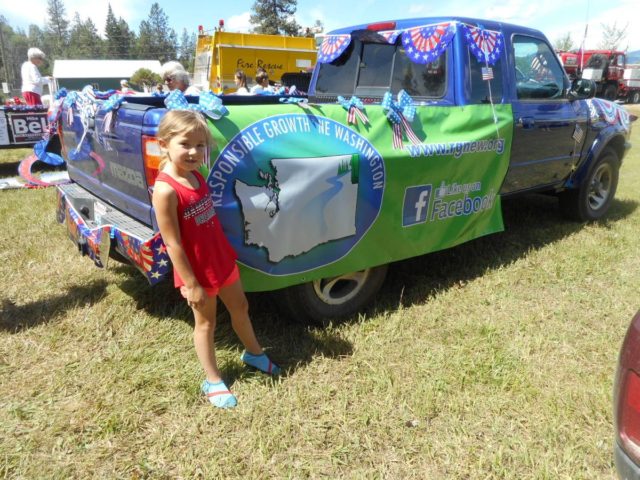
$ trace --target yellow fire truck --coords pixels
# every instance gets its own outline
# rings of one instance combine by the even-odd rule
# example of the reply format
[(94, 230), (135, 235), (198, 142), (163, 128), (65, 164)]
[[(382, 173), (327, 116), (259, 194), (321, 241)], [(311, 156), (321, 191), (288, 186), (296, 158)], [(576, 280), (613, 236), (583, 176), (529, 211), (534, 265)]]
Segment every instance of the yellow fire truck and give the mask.
[(241, 69), (245, 72), (249, 86), (255, 83), (256, 70), (261, 67), (267, 71), (270, 81), (280, 82), (284, 73), (307, 72), (314, 67), (317, 54), (315, 38), (226, 32), (221, 29), (209, 35), (199, 26), (194, 71), (194, 84), (206, 90), (210, 89), (216, 93), (231, 93), (236, 90), (234, 79), (236, 70)]

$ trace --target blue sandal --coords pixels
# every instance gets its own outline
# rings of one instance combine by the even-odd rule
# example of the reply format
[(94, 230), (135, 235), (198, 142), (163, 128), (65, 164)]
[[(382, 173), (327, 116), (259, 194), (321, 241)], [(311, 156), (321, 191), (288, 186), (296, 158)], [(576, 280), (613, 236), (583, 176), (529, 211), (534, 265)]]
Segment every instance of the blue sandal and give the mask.
[(211, 404), (219, 408), (234, 408), (237, 404), (237, 399), (223, 381), (212, 383), (205, 379), (202, 384), (201, 389), (202, 393), (206, 396)]
[(258, 355), (254, 355), (246, 351), (241, 355), (241, 360), (246, 364), (259, 370), (270, 375), (279, 375), (281, 371), (280, 367), (271, 361), (267, 355), (263, 352), (262, 354)]

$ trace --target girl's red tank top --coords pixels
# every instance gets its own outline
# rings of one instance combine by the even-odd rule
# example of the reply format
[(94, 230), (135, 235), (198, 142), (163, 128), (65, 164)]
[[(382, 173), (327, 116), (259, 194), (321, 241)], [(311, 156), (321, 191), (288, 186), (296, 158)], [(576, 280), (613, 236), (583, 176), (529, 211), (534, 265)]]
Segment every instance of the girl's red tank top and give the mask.
[[(194, 273), (198, 281), (203, 288), (219, 288), (233, 271), (237, 257), (236, 253), (225, 236), (215, 210), (207, 184), (200, 172), (193, 171), (200, 185), (197, 189), (186, 187), (162, 171), (158, 175), (156, 181), (162, 181), (168, 184), (175, 190), (178, 200), (178, 218), (182, 245)], [(182, 287), (184, 282), (174, 268), (174, 283), (176, 287)]]

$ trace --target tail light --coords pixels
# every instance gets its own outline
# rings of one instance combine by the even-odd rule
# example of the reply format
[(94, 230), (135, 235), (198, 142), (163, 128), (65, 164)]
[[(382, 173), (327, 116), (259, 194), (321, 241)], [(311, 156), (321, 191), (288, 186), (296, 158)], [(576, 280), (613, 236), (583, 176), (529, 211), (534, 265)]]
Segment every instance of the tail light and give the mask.
[(618, 406), (619, 434), (624, 450), (637, 461), (640, 461), (640, 376), (632, 370), (628, 370), (625, 375), (623, 380), (622, 393), (620, 397)]
[(396, 26), (396, 22), (390, 21), (392, 22), (382, 22), (370, 24), (367, 25), (367, 30), (378, 31), (394, 30)]
[(146, 180), (149, 188), (153, 186), (156, 178), (159, 172), (159, 166), (162, 159), (162, 155), (158, 141), (156, 137), (143, 135), (142, 138), (143, 162)]

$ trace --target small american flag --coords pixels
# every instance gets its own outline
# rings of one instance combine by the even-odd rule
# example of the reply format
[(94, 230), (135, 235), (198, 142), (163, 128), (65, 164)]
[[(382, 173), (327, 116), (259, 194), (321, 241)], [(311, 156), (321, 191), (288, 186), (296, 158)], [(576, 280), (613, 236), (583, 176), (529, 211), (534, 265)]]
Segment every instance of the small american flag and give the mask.
[(482, 79), (486, 81), (491, 80), (494, 78), (493, 71), (491, 67), (482, 67), (481, 72), (482, 70)]
[(584, 137), (584, 132), (581, 127), (577, 124), (576, 124), (572, 137), (575, 141), (575, 142), (579, 144), (583, 142), (582, 141)]

